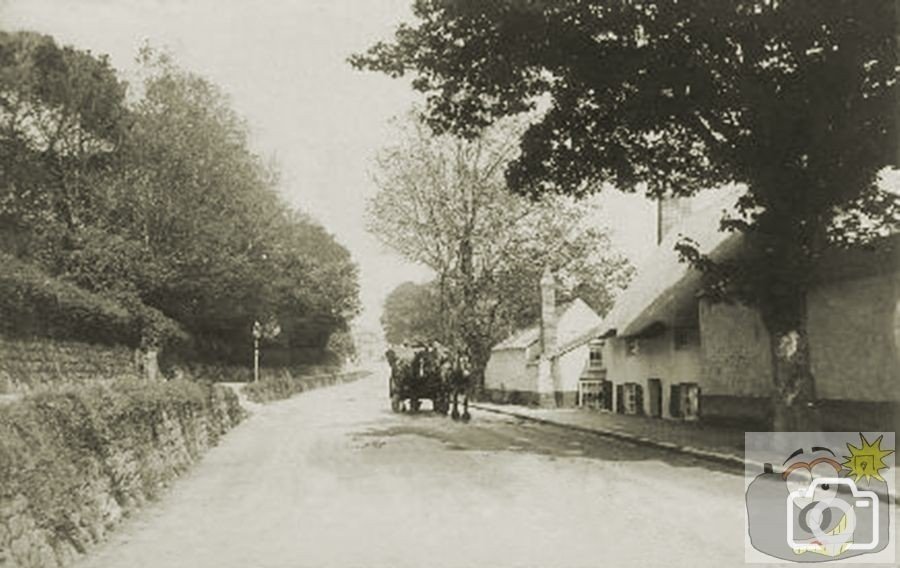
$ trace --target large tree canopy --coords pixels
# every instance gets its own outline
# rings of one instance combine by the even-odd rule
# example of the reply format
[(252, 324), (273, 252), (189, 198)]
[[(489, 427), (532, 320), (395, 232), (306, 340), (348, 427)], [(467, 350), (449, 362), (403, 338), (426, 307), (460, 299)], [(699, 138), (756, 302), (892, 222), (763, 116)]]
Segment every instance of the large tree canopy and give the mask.
[[(25, 32), (11, 34), (0, 31), (0, 240), (6, 248), (40, 254), (47, 248), (57, 246), (64, 233), (78, 227), (90, 213), (92, 202), (86, 179), (104, 168), (126, 133), (128, 111), (125, 102), (126, 87), (118, 78), (106, 59), (68, 47), (60, 47), (48, 36)], [(43, 238), (27, 240), (25, 234)]]
[(724, 228), (744, 233), (745, 250), (740, 259), (718, 267), (685, 244), (684, 255), (715, 276), (714, 289), (759, 306), (771, 336), (780, 423), (786, 427), (816, 398), (806, 339), (805, 296), (812, 267), (828, 246), (868, 239), (898, 225), (897, 196), (878, 192), (877, 173), (897, 161), (897, 13), (893, 0), (837, 0), (825, 2), (770, 0), (663, 1), (641, 0), (593, 1), (577, 0), (415, 0), (416, 24), (400, 26), (393, 41), (379, 44), (352, 59), (353, 64), (398, 76), (413, 73), (413, 86), (427, 95), (427, 120), (438, 131), (449, 130), (470, 136), (501, 118), (537, 108), (542, 116), (521, 137), (521, 154), (506, 170), (510, 185), (517, 191), (540, 194), (549, 190), (580, 195), (609, 183), (626, 192), (644, 186), (651, 196), (686, 195), (734, 181), (747, 187), (735, 216), (723, 221)]
[(894, 2), (890, 0), (815, 2), (756, 0), (705, 2), (636, 1), (416, 0), (413, 7), (420, 24), (399, 27), (394, 43), (380, 43), (353, 60), (354, 64), (397, 75), (415, 72), (414, 86), (428, 95), (428, 122), (439, 130), (473, 133), (500, 118), (535, 108), (540, 101), (550, 103), (546, 114), (522, 139), (522, 155), (510, 165), (510, 182), (519, 190), (554, 189), (569, 192), (589, 190), (608, 180), (623, 191), (645, 182), (652, 193), (688, 193), (731, 181), (756, 182), (775, 166), (796, 172), (799, 181), (846, 188), (829, 192), (831, 201), (841, 203), (868, 185), (876, 171), (897, 156), (893, 112), (896, 72)]

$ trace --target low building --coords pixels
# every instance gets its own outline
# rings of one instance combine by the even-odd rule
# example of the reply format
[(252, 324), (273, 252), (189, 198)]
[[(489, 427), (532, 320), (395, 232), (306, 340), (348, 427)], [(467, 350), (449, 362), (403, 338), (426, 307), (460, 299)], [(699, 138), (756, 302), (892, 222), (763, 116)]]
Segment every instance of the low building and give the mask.
[(594, 338), (592, 333), (602, 319), (583, 301), (578, 299), (563, 305), (556, 305), (556, 283), (552, 274), (547, 270), (541, 282), (541, 320), (539, 324), (520, 331), (493, 347), (485, 372), (484, 395), (493, 402), (551, 406), (575, 406), (578, 398), (579, 380), (597, 372), (591, 366), (591, 343)]
[[(769, 337), (756, 309), (737, 304), (712, 303), (703, 297), (699, 273), (679, 260), (673, 247), (680, 234), (694, 239), (702, 251), (719, 260), (737, 254), (741, 236), (717, 231), (722, 209), (712, 206), (691, 215), (663, 240), (656, 251), (639, 267), (636, 277), (607, 318), (594, 331), (594, 339), (602, 342), (602, 364), (607, 383), (591, 389), (609, 393), (599, 408), (666, 418), (735, 421), (749, 427), (767, 428), (771, 418), (771, 403), (774, 386)], [(823, 426), (827, 429), (883, 430), (900, 417), (900, 235), (877, 242), (874, 250), (852, 249), (835, 252), (823, 259), (807, 298), (808, 326), (811, 362)]]

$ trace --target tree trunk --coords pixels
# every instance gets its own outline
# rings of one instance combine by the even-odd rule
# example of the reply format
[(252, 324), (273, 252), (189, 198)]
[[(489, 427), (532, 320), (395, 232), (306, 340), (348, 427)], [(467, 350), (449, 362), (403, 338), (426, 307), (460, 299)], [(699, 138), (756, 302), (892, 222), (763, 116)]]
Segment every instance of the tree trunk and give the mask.
[(811, 368), (810, 348), (807, 328), (806, 293), (794, 293), (788, 301), (778, 302), (780, 309), (762, 309), (763, 321), (769, 334), (774, 386), (772, 405), (773, 414), (772, 431), (817, 431), (820, 427), (816, 406), (815, 380)]

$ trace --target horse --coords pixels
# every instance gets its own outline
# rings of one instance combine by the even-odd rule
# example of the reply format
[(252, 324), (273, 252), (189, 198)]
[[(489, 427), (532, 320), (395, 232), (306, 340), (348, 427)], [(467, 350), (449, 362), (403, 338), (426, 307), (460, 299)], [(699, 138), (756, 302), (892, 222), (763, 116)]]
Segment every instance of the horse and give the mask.
[[(471, 417), (468, 410), (469, 398), (472, 384), (471, 361), (466, 353), (458, 351), (447, 357), (445, 367), (445, 383), (451, 396), (452, 404), (451, 419), (456, 420), (461, 419), (467, 423)], [(461, 416), (458, 409), (460, 394), (463, 398), (463, 411)]]

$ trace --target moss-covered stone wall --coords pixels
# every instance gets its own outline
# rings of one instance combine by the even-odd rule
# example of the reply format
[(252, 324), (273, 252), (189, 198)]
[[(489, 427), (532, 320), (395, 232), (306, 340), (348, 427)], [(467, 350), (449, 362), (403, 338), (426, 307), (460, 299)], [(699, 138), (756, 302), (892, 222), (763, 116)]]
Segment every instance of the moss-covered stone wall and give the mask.
[(49, 568), (65, 565), (105, 537), (123, 517), (156, 495), (244, 417), (235, 394), (224, 386), (183, 380), (155, 381), (126, 379), (67, 387), (32, 394), (0, 408), (0, 567)]

